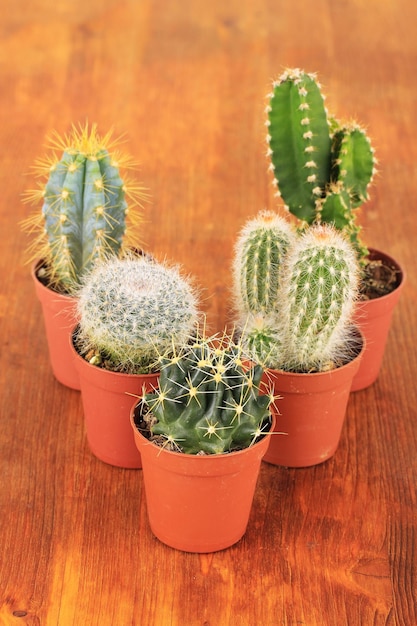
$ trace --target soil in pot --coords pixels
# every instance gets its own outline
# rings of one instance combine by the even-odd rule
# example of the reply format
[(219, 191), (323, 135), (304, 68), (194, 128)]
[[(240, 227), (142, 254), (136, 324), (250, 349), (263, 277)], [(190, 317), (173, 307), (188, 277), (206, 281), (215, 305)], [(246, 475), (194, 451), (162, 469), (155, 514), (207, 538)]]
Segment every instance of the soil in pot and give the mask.
[(391, 257), (382, 252), (370, 249), (369, 262), (365, 268), (365, 278), (362, 285), (361, 298), (356, 306), (355, 323), (361, 328), (366, 340), (366, 348), (360, 366), (352, 384), (352, 392), (367, 388), (375, 382), (378, 377), (381, 368), (394, 310), (399, 300), (405, 280), (405, 273), (398, 263)]

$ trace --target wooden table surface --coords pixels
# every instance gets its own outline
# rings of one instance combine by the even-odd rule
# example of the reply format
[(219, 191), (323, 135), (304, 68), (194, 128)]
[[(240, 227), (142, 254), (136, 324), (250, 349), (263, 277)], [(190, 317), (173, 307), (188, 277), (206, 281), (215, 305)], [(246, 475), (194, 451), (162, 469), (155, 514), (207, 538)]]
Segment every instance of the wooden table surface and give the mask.
[[(1, 625), (84, 626), (417, 626), (417, 349), (415, 254), (417, 247), (416, 189), (417, 5), (413, 0), (281, 0), (182, 0), (32, 0), (26, 3), (5, 0), (1, 7), (0, 80), (1, 279), (0, 294), (1, 369), (0, 496), (1, 507), (0, 620)], [(127, 137), (125, 147), (140, 164), (139, 176), (153, 197), (145, 209), (140, 243), (155, 255), (181, 264), (203, 289), (204, 306), (213, 331), (231, 321), (230, 264), (235, 235), (245, 221), (263, 208), (279, 209), (267, 170), (264, 108), (272, 80), (288, 66), (317, 72), (328, 98), (328, 106), (339, 118), (355, 117), (368, 128), (381, 163), (371, 199), (362, 212), (366, 242), (393, 255), (407, 269), (407, 283), (395, 314), (381, 375), (375, 386), (351, 396), (340, 447), (334, 459), (316, 468), (294, 470), (263, 463), (247, 534), (239, 544), (225, 551), (205, 556), (181, 553), (158, 543), (148, 527), (141, 471), (117, 469), (96, 460), (85, 440), (80, 394), (57, 383), (51, 374), (40, 309), (23, 256), (28, 241), (18, 223), (29, 213), (21, 194), (34, 184), (30, 169), (52, 128), (66, 133), (72, 123), (96, 122), (103, 133), (111, 127)]]

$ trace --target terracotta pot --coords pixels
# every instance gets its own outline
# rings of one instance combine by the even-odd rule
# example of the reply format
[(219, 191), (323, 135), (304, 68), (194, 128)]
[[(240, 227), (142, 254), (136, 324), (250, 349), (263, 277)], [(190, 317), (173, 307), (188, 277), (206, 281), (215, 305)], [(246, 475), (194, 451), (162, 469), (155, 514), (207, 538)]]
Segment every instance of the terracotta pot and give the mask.
[(228, 454), (198, 456), (168, 451), (152, 443), (139, 432), (134, 421), (134, 410), (131, 419), (136, 444), (142, 455), (144, 483), (149, 521), (152, 531), (157, 538), (168, 546), (187, 552), (207, 553), (224, 549), (239, 541), (246, 532), (261, 461), (268, 445), (268, 435), (249, 448)]
[(130, 414), (132, 407), (137, 401), (137, 397), (141, 395), (143, 388), (150, 391), (157, 386), (159, 374), (127, 374), (109, 371), (89, 363), (78, 354), (71, 339), (71, 348), (75, 365), (79, 375), (87, 439), (91, 451), (97, 458), (106, 463), (116, 466), (125, 468), (138, 469), (142, 467), (141, 457), (135, 443), (130, 422)]
[(371, 249), (370, 254), (371, 259), (381, 259), (396, 268), (398, 278), (396, 290), (382, 297), (358, 303), (356, 308), (355, 323), (361, 328), (366, 340), (366, 348), (358, 371), (354, 378), (352, 385), (352, 391), (357, 391), (368, 387), (374, 383), (378, 377), (382, 362), (391, 324), (393, 311), (399, 299), (405, 280), (405, 273), (397, 262), (385, 253)]
[(41, 303), (49, 353), (50, 361), (53, 373), (58, 381), (68, 387), (79, 390), (80, 385), (77, 371), (75, 367), (69, 344), (69, 338), (76, 322), (76, 298), (71, 296), (59, 294), (45, 286), (37, 277), (37, 271), (42, 265), (44, 261), (40, 260), (33, 264), (31, 272), (37, 297)]
[(274, 393), (279, 399), (271, 406), (276, 418), (275, 434), (271, 436), (269, 446), (263, 460), (271, 464), (289, 467), (308, 467), (324, 462), (333, 456), (338, 448), (353, 378), (358, 369), (364, 348), (363, 341), (360, 353), (347, 364), (332, 371), (312, 373), (291, 373), (274, 370), (265, 370), (263, 381), (266, 386), (273, 384)]

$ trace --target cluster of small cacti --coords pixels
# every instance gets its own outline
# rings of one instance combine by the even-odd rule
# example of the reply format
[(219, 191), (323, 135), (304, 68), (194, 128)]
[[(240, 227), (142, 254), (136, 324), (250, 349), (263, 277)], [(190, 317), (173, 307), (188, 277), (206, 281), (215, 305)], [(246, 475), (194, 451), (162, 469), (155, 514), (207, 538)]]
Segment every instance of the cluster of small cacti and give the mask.
[(308, 223), (329, 223), (346, 232), (361, 258), (368, 252), (359, 239), (360, 228), (357, 222), (355, 210), (368, 198), (368, 188), (375, 172), (376, 161), (371, 143), (364, 130), (356, 122), (343, 125), (328, 116), (320, 86), (314, 74), (304, 72), (298, 69), (285, 71), (274, 84), (267, 108), (267, 118), (270, 167), (274, 174), (274, 183), (288, 210), (298, 218)]
[(173, 355), (160, 357), (160, 375), (158, 388), (155, 392), (144, 394), (143, 403), (149, 410), (151, 436), (159, 439), (165, 448), (190, 454), (218, 454), (248, 447), (256, 442), (270, 429), (270, 414), (269, 407), (274, 398), (271, 394), (261, 394), (259, 390), (263, 369), (260, 365), (246, 366), (241, 347), (229, 338), (208, 337), (200, 336)]
[[(31, 216), (25, 223), (27, 229), (37, 231), (38, 235), (31, 247), (31, 256), (45, 259), (45, 270), (51, 286), (71, 294), (78, 289), (83, 277), (97, 261), (112, 255), (119, 255), (123, 246), (128, 247), (129, 243), (125, 238), (128, 214), (133, 218), (132, 207), (140, 205), (145, 195), (140, 185), (122, 180), (119, 169), (132, 167), (130, 160), (114, 151), (115, 144), (110, 133), (103, 137), (98, 134), (96, 126), (73, 127), (70, 134), (62, 138), (55, 134), (52, 139), (52, 147), (62, 152), (61, 157), (54, 154), (36, 165), (39, 174), (48, 179), (38, 190), (28, 193), (28, 200), (43, 201), (42, 211)], [(131, 207), (127, 203), (127, 197), (131, 202)]]
[(124, 258), (113, 258), (96, 265), (87, 277), (78, 295), (78, 310), (80, 321), (78, 340), (82, 353), (90, 355), (89, 359), (92, 364), (105, 365), (111, 370), (135, 373), (147, 373), (158, 368), (158, 356), (175, 350), (177, 346), (183, 345), (195, 331), (198, 320), (197, 295), (190, 282), (182, 276), (177, 268), (167, 266), (146, 257)]
[[(283, 231), (279, 231), (279, 221), (267, 213), (263, 213), (246, 224), (239, 236), (234, 257), (234, 289), (239, 328), (242, 335), (242, 341), (255, 360), (267, 367), (289, 371), (321, 371), (335, 365), (349, 355), (351, 318), (358, 288), (359, 272), (358, 260), (352, 245), (335, 229), (329, 225), (313, 225), (301, 232), (291, 231), (285, 220), (281, 220)], [(257, 243), (270, 242), (269, 247), (273, 250), (284, 237), (287, 242), (285, 252), (280, 257), (276, 256), (273, 271), (262, 272), (255, 268), (259, 262), (258, 254), (252, 254)], [(252, 293), (274, 293), (274, 305), (267, 309), (259, 304), (255, 308), (248, 305)], [(248, 275), (252, 277), (251, 281), (246, 280)]]

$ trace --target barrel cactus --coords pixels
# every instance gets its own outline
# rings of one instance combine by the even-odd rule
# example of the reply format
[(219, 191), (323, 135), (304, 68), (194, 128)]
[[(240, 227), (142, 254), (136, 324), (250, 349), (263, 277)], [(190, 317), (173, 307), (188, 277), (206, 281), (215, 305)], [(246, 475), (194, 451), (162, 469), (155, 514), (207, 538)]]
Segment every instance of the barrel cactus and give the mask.
[(263, 369), (258, 364), (250, 367), (244, 365), (241, 346), (226, 338), (197, 336), (195, 340), (171, 357), (165, 356), (160, 360), (160, 375), (158, 389), (154, 392), (145, 394), (142, 401), (149, 411), (148, 415), (152, 440), (157, 438), (166, 449), (190, 454), (221, 454), (248, 447), (257, 442), (271, 427), (269, 406), (274, 399), (271, 393), (261, 394), (259, 390)]
[[(260, 304), (257, 308), (249, 306), (249, 297), (240, 297), (247, 287), (246, 275), (255, 271), (246, 267), (250, 263), (259, 263), (254, 254), (250, 257), (240, 254), (240, 250), (247, 248), (252, 239), (252, 228), (244, 227), (239, 236), (239, 244), (236, 249), (234, 261), (234, 286), (235, 298), (240, 304), (238, 308), (238, 325), (242, 343), (255, 360), (265, 367), (290, 371), (320, 371), (336, 365), (349, 356), (351, 333), (351, 320), (357, 295), (359, 276), (359, 263), (353, 246), (340, 231), (329, 225), (322, 224), (311, 226), (298, 233), (291, 233), (290, 242), (274, 268), (276, 287), (273, 306), (266, 310)], [(259, 228), (265, 216), (262, 212), (256, 219)], [(281, 240), (281, 232), (270, 232), (270, 236)], [(272, 221), (268, 215), (265, 227)]]
[(120, 259), (112, 258), (96, 265), (86, 278), (78, 294), (78, 312), (80, 320), (77, 344), (80, 350), (92, 364), (105, 366), (112, 370), (133, 373), (147, 373), (159, 369), (158, 360), (160, 355), (175, 351), (176, 347), (185, 343), (194, 333), (198, 320), (197, 295), (189, 280), (182, 276), (178, 268), (170, 267), (145, 257)]
[(331, 224), (345, 231), (356, 248), (359, 258), (363, 258), (368, 253), (359, 236), (360, 231), (355, 210), (368, 199), (368, 190), (376, 169), (376, 161), (370, 140), (364, 130), (356, 123), (342, 124), (332, 117), (328, 116), (320, 86), (315, 75), (298, 69), (286, 70), (274, 84), (267, 108), (267, 118), (270, 167), (274, 174), (274, 183), (288, 210), (298, 218), (310, 224), (323, 222)]
[[(127, 247), (132, 243), (125, 239), (128, 217), (139, 218), (138, 214), (131, 211), (132, 207), (140, 205), (146, 194), (140, 185), (121, 178), (120, 169), (129, 169), (133, 165), (128, 158), (114, 151), (117, 141), (113, 141), (110, 133), (101, 138), (95, 125), (89, 127), (87, 123), (84, 127), (72, 127), (70, 134), (61, 138), (56, 134), (51, 137), (52, 155), (37, 163), (35, 167), (40, 176), (46, 177), (46, 184), (42, 183), (39, 189), (26, 195), (29, 201), (43, 202), (42, 211), (31, 216), (23, 223), (25, 228), (38, 234), (31, 247), (31, 257), (42, 257), (45, 261), (45, 271), (51, 287), (72, 295), (77, 289), (83, 277), (97, 261), (112, 255), (119, 255), (123, 246)], [(132, 206), (128, 208), (128, 198)], [(55, 154), (59, 149), (60, 155)]]

